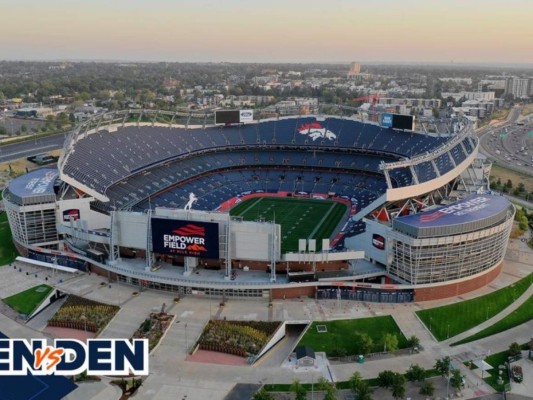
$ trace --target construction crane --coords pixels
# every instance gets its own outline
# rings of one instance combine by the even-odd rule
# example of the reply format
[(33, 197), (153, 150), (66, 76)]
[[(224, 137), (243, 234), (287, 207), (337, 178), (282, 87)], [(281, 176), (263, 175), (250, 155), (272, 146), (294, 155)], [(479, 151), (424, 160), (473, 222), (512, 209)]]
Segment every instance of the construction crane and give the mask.
[(379, 95), (368, 95), (366, 96), (360, 97), (353, 99), (353, 101), (358, 102), (370, 102), (372, 105), (373, 108), (379, 101), (380, 97)]
[(376, 120), (375, 111), (376, 104), (378, 104), (380, 97), (381, 96), (375, 95), (366, 95), (368, 96), (359, 97), (352, 100), (355, 102), (369, 102), (371, 106), (370, 107), (368, 111), (369, 111), (370, 119), (372, 120)]

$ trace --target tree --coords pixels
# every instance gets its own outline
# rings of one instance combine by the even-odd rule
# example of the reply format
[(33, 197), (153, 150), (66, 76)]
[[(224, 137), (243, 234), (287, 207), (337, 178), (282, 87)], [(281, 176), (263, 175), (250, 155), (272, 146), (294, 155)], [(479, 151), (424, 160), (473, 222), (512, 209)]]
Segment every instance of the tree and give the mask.
[(510, 346), (509, 348), (509, 352), (510, 356), (514, 356), (522, 354), (521, 353), (521, 347), (517, 342), (513, 342)]
[(359, 400), (372, 400), (372, 391), (369, 386), (367, 382), (362, 382), (362, 383), (358, 388), (355, 394), (356, 394), (356, 398)]
[(328, 381), (324, 378), (323, 377), (318, 381), (318, 385), (319, 390), (323, 390), (325, 393), (325, 397), (324, 395), (323, 400), (336, 400), (337, 392), (337, 390), (334, 384)]
[(450, 378), (450, 383), (455, 389), (460, 390), (463, 384), (463, 377), (458, 369), (454, 369)]
[(382, 341), (384, 349), (384, 352), (393, 352), (397, 350), (398, 348), (398, 339), (396, 335), (391, 333), (387, 333), (383, 335)]
[(421, 388), (419, 393), (422, 395), (429, 396), (433, 396), (434, 392), (434, 386), (432, 382), (430, 381), (424, 381), (422, 384)]
[(378, 375), (378, 386), (379, 386), (386, 389), (392, 387), (394, 380), (395, 373), (394, 372), (389, 370), (381, 371)]
[(374, 344), (372, 339), (369, 335), (365, 333), (362, 333), (356, 332), (354, 340), (356, 344), (356, 348), (359, 350), (360, 354), (365, 355), (372, 352), (374, 349)]
[(406, 377), (409, 381), (414, 382), (421, 382), (425, 380), (426, 374), (426, 370), (422, 367), (421, 367), (417, 364), (412, 364), (409, 368), (406, 373)]
[(7, 135), (7, 130), (4, 126), (0, 126), (0, 135)]
[(507, 188), (510, 189), (513, 187), (513, 184), (511, 179), (508, 179), (506, 185)]
[(274, 399), (273, 395), (266, 391), (267, 390), (263, 387), (257, 392), (256, 392), (252, 398), (252, 400), (274, 400)]
[(349, 386), (352, 391), (355, 395), (358, 400), (372, 400), (372, 395), (371, 397), (372, 392), (369, 386), (361, 377), (360, 372), (354, 372), (354, 374), (350, 377), (349, 382)]
[(434, 367), (437, 371), (442, 377), (448, 377), (450, 372), (451, 366), (451, 360), (449, 356), (447, 356), (437, 360), (436, 363)]
[(528, 222), (529, 222), (527, 217), (526, 216), (522, 216), (519, 222), (519, 229), (523, 231), (526, 231), (528, 228)]
[(412, 336), (408, 338), (407, 343), (408, 347), (412, 348), (413, 349), (419, 346), (420, 342), (420, 340), (417, 336), (413, 335)]
[(22, 133), (26, 133), (27, 131), (28, 130), (26, 125), (24, 123), (22, 126), (21, 124), (20, 130)]
[(357, 372), (357, 371), (353, 373), (348, 382), (350, 388), (355, 394), (357, 390), (357, 389), (363, 382), (362, 378), (359, 372)]
[(405, 377), (402, 375), (398, 373), (394, 373), (393, 382), (391, 388), (391, 392), (392, 396), (396, 399), (401, 399), (405, 397), (405, 391), (406, 393), (405, 384)]
[(290, 390), (292, 392), (295, 394), (295, 400), (306, 400), (307, 396), (307, 391), (303, 385), (302, 385), (298, 379), (295, 379), (291, 385)]

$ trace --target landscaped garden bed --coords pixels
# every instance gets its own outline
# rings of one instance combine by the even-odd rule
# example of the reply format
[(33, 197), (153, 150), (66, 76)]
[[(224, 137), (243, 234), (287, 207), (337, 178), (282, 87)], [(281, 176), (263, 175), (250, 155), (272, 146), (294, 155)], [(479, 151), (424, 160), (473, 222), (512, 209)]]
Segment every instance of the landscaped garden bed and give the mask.
[(161, 313), (151, 313), (148, 318), (144, 321), (134, 334), (132, 338), (135, 339), (149, 339), (149, 350), (151, 351), (159, 342), (163, 336), (165, 332), (170, 326), (174, 317), (174, 315), (167, 314), (163, 312)]
[(67, 328), (80, 330), (84, 330), (90, 332), (99, 333), (111, 320), (118, 311), (119, 307), (98, 302), (73, 295), (69, 295), (67, 299), (57, 312), (48, 322), (48, 326), (52, 327)]
[(220, 352), (237, 356), (244, 357), (255, 355), (262, 349), (279, 326), (279, 322), (255, 321), (240, 321), (210, 320), (206, 326), (198, 342), (199, 349), (203, 350)]

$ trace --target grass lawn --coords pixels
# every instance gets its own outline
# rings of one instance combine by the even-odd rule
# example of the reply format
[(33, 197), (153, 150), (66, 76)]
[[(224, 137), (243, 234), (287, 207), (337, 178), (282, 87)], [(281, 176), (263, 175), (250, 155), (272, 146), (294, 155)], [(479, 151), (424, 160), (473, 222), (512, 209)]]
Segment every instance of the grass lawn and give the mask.
[(462, 340), (452, 344), (452, 346), (470, 342), (476, 340), (483, 338), (502, 332), (527, 322), (533, 319), (533, 297), (531, 297), (526, 301), (512, 313), (489, 327), (481, 331)]
[(437, 340), (441, 341), (459, 334), (472, 328), (489, 319), (503, 310), (524, 293), (529, 287), (533, 278), (533, 274), (530, 275), (511, 285), (486, 295), (469, 300), (449, 305), (426, 310), (418, 311), (417, 315), (430, 330)]
[(7, 218), (7, 214), (4, 212), (0, 214), (0, 266), (7, 264), (15, 260), (18, 253), (12, 241), (11, 233), (8, 222)]
[(498, 164), (493, 164), (491, 170), (491, 178), (493, 177), (496, 182), (499, 177), (502, 183), (506, 183), (510, 179), (513, 185), (513, 189), (519, 186), (520, 183), (524, 184), (525, 190), (529, 192), (533, 192), (533, 176), (518, 172), (510, 169)]
[[(358, 332), (368, 334), (373, 340), (375, 352), (383, 350), (382, 339), (384, 334), (391, 333), (397, 335), (399, 348), (403, 348), (407, 347), (407, 341), (394, 320), (391, 316), (383, 316), (379, 317), (364, 318), (351, 320), (343, 320), (320, 322), (314, 321), (301, 340), (298, 345), (308, 346), (319, 352), (325, 352), (331, 356), (343, 351), (346, 355), (357, 355), (362, 353), (359, 349), (358, 345), (354, 339), (354, 333)], [(326, 325), (328, 331), (324, 333), (317, 333), (316, 325)]]
[(9, 297), (2, 300), (16, 311), (22, 314), (28, 315), (36, 309), (41, 303), (50, 293), (54, 289), (50, 286), (46, 285), (42, 284), (44, 285), (39, 285)]
[(303, 199), (271, 197), (260, 197), (247, 200), (232, 208), (230, 212), (231, 216), (240, 216), (247, 221), (255, 221), (259, 220), (274, 221), (281, 225), (281, 249), (282, 253), (298, 251), (298, 239), (316, 239), (317, 251), (321, 251), (322, 239), (330, 237), (348, 208), (344, 203), (325, 200)]

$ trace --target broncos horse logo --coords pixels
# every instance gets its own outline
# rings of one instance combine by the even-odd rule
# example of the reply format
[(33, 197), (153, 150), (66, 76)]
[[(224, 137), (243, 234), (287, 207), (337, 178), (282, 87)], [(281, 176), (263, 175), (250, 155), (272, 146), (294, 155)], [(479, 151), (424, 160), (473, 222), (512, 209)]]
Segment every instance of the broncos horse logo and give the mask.
[(302, 125), (297, 129), (300, 134), (307, 135), (313, 139), (313, 141), (320, 138), (326, 138), (330, 140), (336, 139), (336, 135), (331, 131), (323, 127), (320, 123), (316, 122), (311, 123)]

